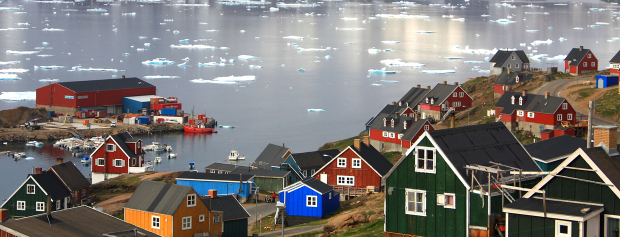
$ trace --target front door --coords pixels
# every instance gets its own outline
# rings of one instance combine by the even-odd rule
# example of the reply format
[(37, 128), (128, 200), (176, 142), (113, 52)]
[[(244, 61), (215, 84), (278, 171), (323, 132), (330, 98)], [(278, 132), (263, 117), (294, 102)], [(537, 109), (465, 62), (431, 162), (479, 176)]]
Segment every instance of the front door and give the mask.
[(327, 184), (327, 174), (320, 174), (320, 181), (321, 181)]
[(604, 88), (604, 83), (603, 85), (604, 81), (601, 77), (601, 79), (599, 79), (597, 85), (598, 83), (597, 87), (600, 88)]

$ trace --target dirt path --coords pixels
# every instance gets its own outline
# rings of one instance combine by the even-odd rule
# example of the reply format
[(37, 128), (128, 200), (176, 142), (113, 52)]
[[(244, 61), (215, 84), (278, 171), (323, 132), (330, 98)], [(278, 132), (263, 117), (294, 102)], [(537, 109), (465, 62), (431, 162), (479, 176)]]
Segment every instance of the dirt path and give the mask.
[[(571, 98), (570, 94), (578, 90), (590, 87), (592, 85), (579, 86), (568, 88), (573, 85), (577, 85), (581, 82), (577, 81), (567, 83), (562, 87), (567, 88), (558, 92), (558, 96), (565, 97), (568, 101), (574, 108), (578, 112), (587, 115), (589, 108), (589, 101), (602, 97), (603, 94), (611, 90), (617, 90), (617, 87), (611, 87), (607, 88), (597, 89), (589, 96), (585, 98), (581, 98), (577, 100)], [(612, 119), (604, 116), (598, 115), (593, 116), (598, 119), (593, 122), (593, 124), (602, 125), (611, 125), (617, 123)]]
[(96, 204), (96, 206), (99, 206), (103, 207), (103, 212), (108, 213), (114, 213), (120, 211), (120, 209), (124, 207), (127, 202), (131, 197), (133, 193), (125, 193), (127, 194), (122, 194), (112, 198)]

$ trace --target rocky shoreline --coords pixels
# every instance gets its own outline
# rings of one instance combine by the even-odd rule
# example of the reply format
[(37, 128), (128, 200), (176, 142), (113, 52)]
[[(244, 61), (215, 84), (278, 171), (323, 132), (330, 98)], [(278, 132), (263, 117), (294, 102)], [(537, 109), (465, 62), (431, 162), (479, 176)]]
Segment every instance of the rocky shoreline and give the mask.
[(138, 134), (144, 134), (183, 131), (183, 125), (179, 124), (155, 124), (151, 125), (131, 125), (121, 126), (113, 128), (83, 129), (78, 130), (74, 129), (42, 130), (36, 130), (32, 132), (25, 130), (15, 129), (0, 131), (0, 142), (14, 142), (35, 140), (42, 141), (53, 141), (67, 138), (79, 135), (85, 137), (90, 137), (109, 134), (107, 135), (123, 132), (128, 132), (133, 135)]

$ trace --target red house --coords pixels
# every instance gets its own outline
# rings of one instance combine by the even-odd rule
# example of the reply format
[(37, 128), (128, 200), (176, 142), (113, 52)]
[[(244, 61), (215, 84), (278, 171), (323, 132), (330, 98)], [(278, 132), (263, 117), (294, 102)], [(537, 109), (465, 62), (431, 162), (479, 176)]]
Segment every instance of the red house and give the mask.
[(448, 85), (446, 80), (441, 84), (436, 85), (425, 97), (417, 107), (422, 119), (429, 118), (439, 122), (445, 114), (450, 111), (461, 111), (471, 107), (472, 103), (472, 98), (459, 86), (457, 81), (454, 85)]
[(142, 140), (133, 138), (130, 134), (125, 132), (107, 137), (104, 143), (93, 152), (90, 157), (92, 161), (92, 184), (96, 183), (126, 174), (131, 173), (140, 173), (152, 170), (152, 165), (145, 163), (144, 157), (145, 153), (142, 148)]
[(146, 95), (156, 95), (156, 87), (138, 78), (121, 78), (119, 79), (112, 79), (85, 81), (63, 82), (55, 83), (36, 89), (36, 107), (43, 107), (48, 110), (71, 115), (78, 110), (83, 109), (105, 107), (108, 113), (118, 114), (122, 113), (123, 103), (123, 97)]
[(354, 142), (354, 146), (349, 146), (328, 162), (315, 173), (313, 177), (320, 180), (325, 183), (332, 186), (337, 190), (347, 190), (343, 195), (357, 196), (363, 194), (368, 188), (377, 189), (381, 188), (381, 178), (392, 168), (393, 164), (386, 159), (382, 154), (373, 147), (367, 144), (369, 143), (367, 136), (363, 144), (358, 138)]
[(428, 119), (417, 119), (412, 109), (406, 106), (400, 106), (392, 104), (390, 105), (386, 105), (382, 111), (370, 121), (367, 125), (369, 133), (370, 145), (380, 151), (395, 152), (405, 152), (417, 139), (424, 131), (434, 130), (434, 128)]
[(610, 61), (610, 73), (611, 75), (620, 76), (620, 51), (618, 51), (618, 52)]
[(543, 130), (548, 129), (554, 130), (556, 126), (560, 126), (563, 124), (575, 124), (576, 120), (576, 112), (570, 104), (565, 98), (550, 96), (548, 92), (544, 95), (528, 94), (525, 90), (521, 93), (513, 92), (506, 92), (498, 101), (495, 105), (495, 114), (496, 118), (500, 118), (509, 129), (514, 130), (519, 130), (530, 131), (535, 135), (539, 136)]
[(500, 73), (494, 83), (494, 97), (497, 98), (501, 97), (505, 92), (510, 90), (511, 87), (518, 83), (530, 80), (536, 75), (532, 74), (529, 74), (517, 72), (512, 72), (510, 69), (505, 72)]
[(573, 48), (564, 60), (565, 64), (565, 72), (574, 75), (578, 75), (580, 74), (598, 70), (598, 61), (592, 52), (588, 49), (584, 49), (582, 45), (578, 48)]

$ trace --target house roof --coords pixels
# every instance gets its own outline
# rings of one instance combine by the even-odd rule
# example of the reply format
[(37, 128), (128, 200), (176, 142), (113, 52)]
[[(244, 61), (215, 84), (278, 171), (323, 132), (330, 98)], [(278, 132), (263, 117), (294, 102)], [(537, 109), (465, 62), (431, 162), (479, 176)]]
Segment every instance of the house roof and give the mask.
[(80, 81), (66, 82), (62, 82), (56, 83), (71, 90), (75, 92), (103, 91), (109, 90), (130, 89), (142, 88), (151, 87), (155, 87), (155, 86), (142, 80), (138, 78), (119, 78), (115, 79), (108, 79), (98, 80)]
[(533, 158), (544, 161), (551, 161), (556, 158), (567, 157), (579, 148), (586, 149), (587, 145), (587, 141), (583, 139), (567, 135), (561, 135), (563, 136), (554, 137), (549, 139), (526, 145), (524, 147)]
[(288, 171), (271, 170), (261, 169), (251, 169), (250, 167), (244, 166), (239, 166), (234, 170), (230, 172), (230, 174), (234, 174), (237, 178), (236, 182), (237, 181), (239, 180), (239, 174), (247, 175), (245, 176), (248, 177), (252, 177), (250, 176), (261, 177), (282, 178), (286, 177), (292, 172)]
[(232, 181), (239, 182), (241, 178), (242, 181), (250, 181), (253, 177), (254, 179), (254, 175), (252, 175), (242, 174), (241, 177), (240, 176), (239, 174), (223, 174), (209, 173), (189, 172), (185, 172), (183, 173), (176, 178), (179, 179), (189, 179), (210, 181)]
[(593, 147), (595, 148), (583, 149), (585, 153), (607, 178), (613, 183), (616, 188), (620, 187), (620, 160), (614, 157), (614, 158), (610, 157), (604, 149), (600, 147)]
[(282, 191), (287, 191), (295, 189), (303, 185), (308, 187), (320, 193), (320, 194), (324, 194), (333, 190), (333, 187), (323, 182), (312, 177), (308, 177), (288, 186), (283, 189)]
[(510, 57), (513, 53), (516, 53), (517, 57), (524, 63), (530, 63), (530, 62), (527, 56), (524, 52), (523, 50), (510, 51), (506, 51), (500, 50), (488, 61), (491, 62), (495, 62), (494, 68), (495, 67), (501, 67)]
[[(408, 124), (412, 124), (415, 123), (415, 119), (412, 117), (397, 116), (394, 114), (401, 110), (405, 106), (401, 106), (388, 104), (382, 109), (380, 113), (376, 115), (372, 122), (369, 124), (369, 128), (372, 129), (383, 131), (401, 133), (405, 133), (406, 130), (403, 124), (403, 121), (407, 121)], [(392, 128), (391, 124), (392, 119), (395, 121), (395, 126)], [(386, 119), (386, 126), (383, 126), (383, 119)]]
[(565, 61), (570, 61), (569, 65), (572, 66), (578, 66), (590, 50), (589, 49), (573, 48), (569, 53), (564, 60)]
[[(521, 110), (549, 114), (554, 114), (565, 100), (565, 98), (561, 97), (549, 96), (546, 100), (544, 95), (530, 94), (526, 94), (526, 96), (522, 96), (522, 93), (514, 92), (505, 92), (495, 105), (495, 107), (499, 107), (503, 108), (500, 114), (512, 114), (516, 110)], [(519, 97), (523, 97), (524, 100), (523, 105), (519, 105)], [(514, 104), (512, 104), (512, 98), (514, 95)]]
[(230, 172), (237, 168), (237, 165), (221, 163), (218, 163), (216, 162), (204, 168), (206, 169), (221, 170)]
[(90, 183), (71, 161), (56, 165), (50, 168), (60, 179), (69, 189), (72, 192), (88, 187), (91, 185)]
[[(459, 87), (458, 85), (438, 84), (424, 97), (424, 99), (429, 98), (429, 103), (424, 102), (426, 101), (425, 100), (420, 102), (422, 104), (428, 104), (438, 106), (450, 96), (454, 90), (455, 90)], [(433, 103), (430, 103), (431, 98), (434, 100)]]
[(618, 51), (615, 55), (610, 61), (610, 63), (620, 63), (620, 51)]
[(53, 237), (58, 236), (72, 237), (91, 236), (99, 236), (126, 231), (132, 231), (137, 230), (140, 236), (160, 236), (114, 217), (98, 211), (92, 208), (85, 206), (78, 207), (55, 211), (51, 213), (53, 219), (49, 222), (46, 214), (42, 214), (13, 220), (12, 219), (0, 224), (0, 230), (11, 231), (27, 236)]
[(515, 213), (519, 214), (519, 211), (527, 211), (529, 215), (544, 216), (545, 208), (546, 203), (546, 209), (547, 215), (551, 218), (561, 219), (561, 216), (575, 217), (578, 219), (582, 219), (587, 216), (594, 215), (603, 211), (604, 207), (601, 205), (596, 205), (572, 202), (568, 202), (556, 200), (547, 200), (543, 204), (543, 199), (535, 198), (521, 198), (504, 206), (503, 211), (509, 213)]
[(202, 201), (206, 204), (209, 209), (216, 211), (223, 211), (223, 221), (235, 220), (238, 219), (249, 218), (251, 215), (247, 211), (238, 201), (234, 196), (230, 195), (228, 196), (219, 196), (212, 198), (209, 196), (201, 196)]
[(399, 100), (400, 103), (401, 101), (404, 106), (405, 102), (408, 103), (409, 107), (413, 107), (417, 105), (420, 101), (424, 100), (426, 95), (430, 92), (430, 89), (413, 87)]
[(71, 194), (62, 182), (52, 171), (48, 170), (49, 171), (44, 171), (38, 174), (31, 176), (45, 191), (54, 201), (59, 200), (65, 197), (71, 196)]
[(509, 75), (506, 71), (502, 71), (499, 75), (495, 82), (495, 84), (500, 85), (513, 85), (517, 84), (516, 78), (519, 77), (519, 82), (527, 81), (531, 79), (536, 75), (534, 74), (529, 74), (518, 72), (511, 72)]
[(134, 152), (126, 143), (136, 142), (138, 139), (133, 138), (129, 133), (125, 132), (124, 133), (120, 133), (115, 135), (111, 135), (111, 139), (112, 139), (117, 143), (119, 148), (129, 157), (135, 157), (139, 155), (146, 153), (143, 151), (139, 154), (134, 153)]
[(338, 155), (340, 151), (337, 149), (329, 149), (331, 150), (316, 151), (301, 153), (296, 153), (292, 155), (295, 161), (301, 170), (319, 169), (334, 157)]
[[(405, 132), (401, 140), (410, 141), (412, 141), (415, 136), (423, 127), (426, 123), (429, 120), (427, 119), (419, 119), (419, 120), (414, 122)], [(429, 125), (432, 126), (432, 125), (433, 124)]]
[(173, 215), (181, 204), (185, 201), (192, 188), (188, 186), (152, 181), (148, 180), (144, 180), (140, 184), (124, 207), (127, 208), (144, 211), (168, 215)]
[(280, 164), (284, 162), (283, 156), (290, 150), (285, 147), (272, 144), (268, 144), (268, 145), (257, 158), (254, 163), (259, 167), (265, 169), (271, 169), (271, 166), (280, 166)]
[(378, 151), (372, 146), (369, 146), (362, 142), (360, 142), (360, 149), (358, 149), (353, 146), (348, 146), (353, 150), (369, 165), (377, 172), (378, 172), (380, 176), (384, 176), (394, 165)]

